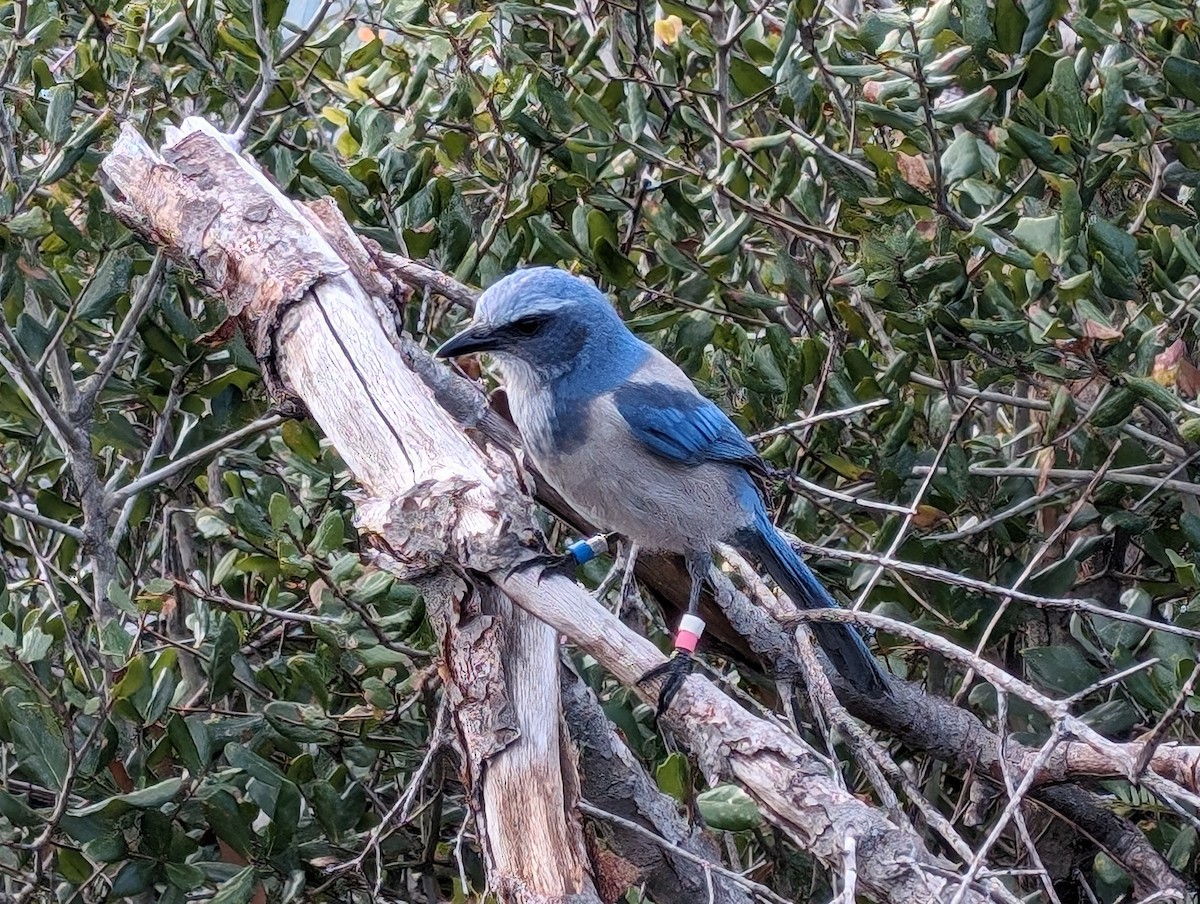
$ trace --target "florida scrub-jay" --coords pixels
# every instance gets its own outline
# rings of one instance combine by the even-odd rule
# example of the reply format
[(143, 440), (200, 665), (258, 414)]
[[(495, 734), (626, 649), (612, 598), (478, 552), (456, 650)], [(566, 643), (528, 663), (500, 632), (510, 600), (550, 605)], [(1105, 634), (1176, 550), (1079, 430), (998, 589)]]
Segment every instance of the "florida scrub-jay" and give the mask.
[[(835, 601), (771, 521), (753, 475), (765, 475), (768, 468), (742, 433), (716, 405), (702, 396), (674, 363), (627, 329), (606, 297), (587, 282), (556, 268), (538, 267), (517, 271), (488, 288), (479, 299), (472, 324), (437, 350), (439, 358), (488, 351), (500, 365), (513, 417), (537, 469), (571, 505), (600, 528), (621, 533), (634, 547), (682, 554), (691, 580), (688, 606), (660, 696), (659, 711), (664, 710), (690, 670), (690, 657), (703, 626), (697, 615), (700, 592), (717, 543), (729, 543), (757, 560), (797, 605), (803, 608), (835, 607)], [(887, 694), (887, 682), (859, 634), (847, 624), (814, 622), (811, 629), (839, 672), (862, 692), (876, 698)]]

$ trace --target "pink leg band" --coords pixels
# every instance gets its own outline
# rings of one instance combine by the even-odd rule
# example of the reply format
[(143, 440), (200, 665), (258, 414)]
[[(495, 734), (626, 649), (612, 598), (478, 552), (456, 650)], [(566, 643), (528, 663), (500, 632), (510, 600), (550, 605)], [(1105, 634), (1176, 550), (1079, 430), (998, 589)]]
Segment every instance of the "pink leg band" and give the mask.
[(705, 627), (704, 621), (696, 616), (685, 614), (681, 619), (679, 628), (675, 638), (675, 648), (690, 653), (695, 651)]
[(675, 637), (675, 649), (684, 650), (692, 654), (696, 649), (701, 635), (688, 631), (680, 630)]

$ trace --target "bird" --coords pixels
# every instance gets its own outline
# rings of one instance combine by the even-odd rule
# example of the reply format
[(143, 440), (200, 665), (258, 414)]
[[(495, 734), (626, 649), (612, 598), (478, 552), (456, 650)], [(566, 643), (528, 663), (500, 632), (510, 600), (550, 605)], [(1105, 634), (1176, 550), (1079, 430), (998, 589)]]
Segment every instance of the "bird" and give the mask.
[[(834, 598), (772, 522), (759, 483), (772, 472), (746, 437), (716, 404), (701, 394), (677, 364), (629, 330), (607, 297), (589, 281), (553, 266), (521, 268), (491, 284), (479, 297), (470, 323), (434, 352), (442, 360), (486, 352), (493, 358), (502, 376), (512, 418), (539, 473), (572, 506), (598, 528), (621, 535), (634, 548), (682, 555), (690, 582), (687, 609), (676, 631), (672, 658), (639, 678), (639, 684), (663, 677), (655, 714), (661, 717), (688, 676), (704, 624), (699, 615), (699, 598), (718, 544), (730, 544), (763, 568), (800, 609), (837, 608)], [(811, 629), (837, 671), (862, 694), (879, 700), (889, 695), (888, 679), (852, 624), (815, 621)]]

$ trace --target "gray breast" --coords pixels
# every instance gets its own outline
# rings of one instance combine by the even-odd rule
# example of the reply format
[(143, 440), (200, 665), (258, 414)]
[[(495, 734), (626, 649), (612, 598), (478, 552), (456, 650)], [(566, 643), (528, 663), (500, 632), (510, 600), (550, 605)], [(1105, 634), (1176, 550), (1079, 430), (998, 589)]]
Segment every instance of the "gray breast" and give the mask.
[(653, 454), (632, 435), (609, 395), (601, 395), (585, 408), (581, 425), (586, 431), (586, 440), (569, 448), (530, 448), (544, 477), (577, 509), (600, 528), (621, 533), (644, 548), (681, 553), (697, 549), (707, 550), (751, 520), (739, 504), (731, 484), (737, 476), (732, 466), (716, 463), (689, 465), (671, 463)]

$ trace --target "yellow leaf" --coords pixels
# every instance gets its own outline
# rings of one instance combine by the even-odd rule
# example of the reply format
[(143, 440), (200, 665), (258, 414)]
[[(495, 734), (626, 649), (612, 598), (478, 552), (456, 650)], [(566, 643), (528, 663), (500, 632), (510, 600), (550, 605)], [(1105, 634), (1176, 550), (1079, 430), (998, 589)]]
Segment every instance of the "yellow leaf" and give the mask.
[(359, 143), (348, 130), (343, 129), (338, 132), (334, 142), (335, 146), (340, 154), (346, 158), (352, 158), (358, 155), (361, 148)]
[(656, 20), (654, 26), (654, 33), (656, 42), (665, 46), (670, 46), (677, 42), (683, 30), (683, 23), (679, 16), (673, 14), (663, 19)]
[(321, 116), (335, 126), (344, 127), (348, 124), (349, 117), (346, 111), (332, 106), (324, 106), (321, 111)]
[(347, 92), (352, 99), (363, 102), (370, 101), (370, 96), (364, 88), (368, 83), (367, 78), (360, 75), (352, 77), (346, 84), (346, 88)]

